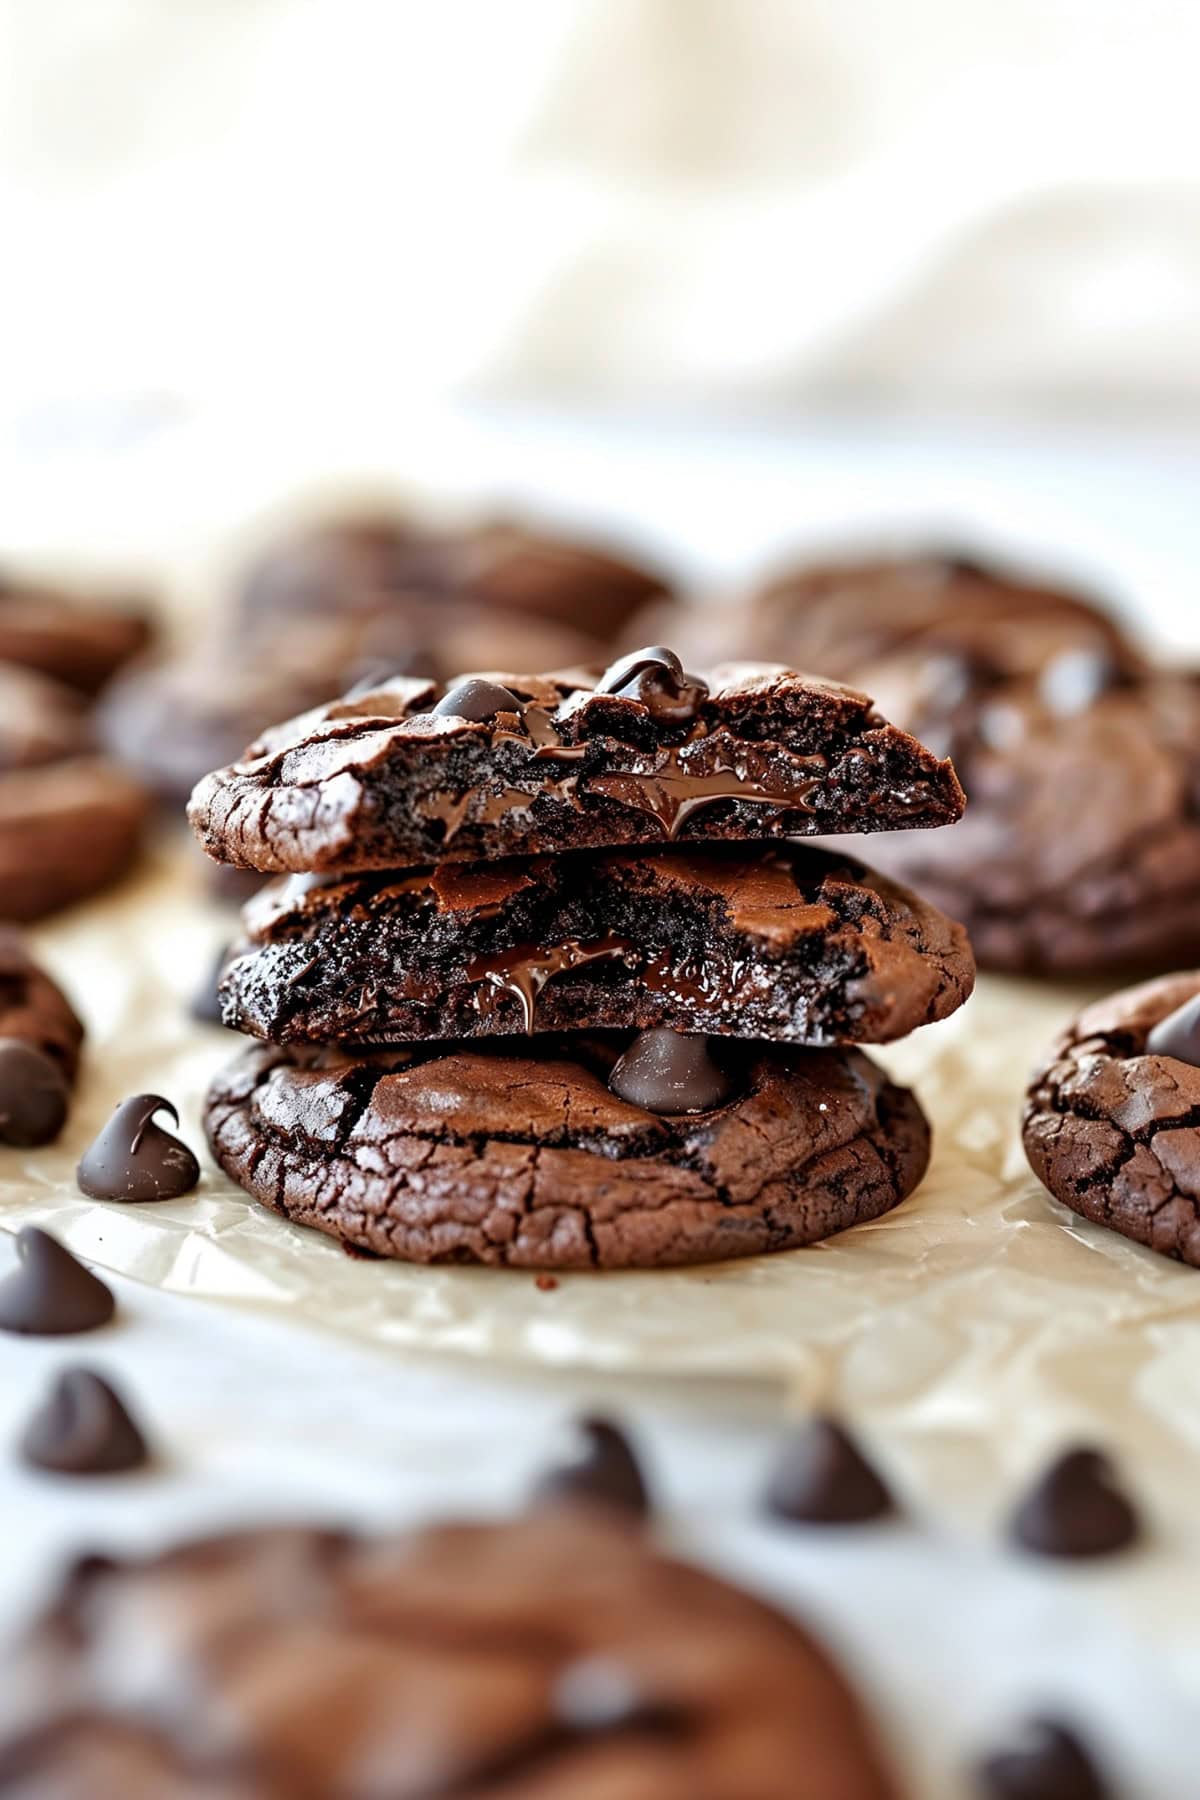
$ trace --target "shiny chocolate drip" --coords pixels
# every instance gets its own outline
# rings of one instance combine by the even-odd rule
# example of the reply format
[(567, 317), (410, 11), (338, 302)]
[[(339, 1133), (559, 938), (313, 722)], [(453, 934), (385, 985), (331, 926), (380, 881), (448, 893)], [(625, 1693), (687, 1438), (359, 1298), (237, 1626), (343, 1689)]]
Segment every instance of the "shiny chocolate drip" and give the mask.
[(634, 946), (627, 940), (612, 935), (589, 943), (570, 940), (553, 947), (522, 945), (509, 950), (475, 958), (467, 965), (466, 978), (480, 987), (471, 1002), (482, 1017), (493, 1017), (499, 994), (509, 994), (517, 998), (522, 1008), (526, 1035), (534, 1032), (537, 997), (553, 976), (597, 960), (617, 958), (627, 960), (634, 954)]
[(642, 773), (620, 772), (595, 776), (589, 789), (621, 804), (652, 814), (668, 839), (674, 839), (694, 812), (725, 798), (785, 810), (813, 811), (812, 798), (828, 765), (824, 756), (787, 757), (795, 772), (795, 782), (779, 783), (768, 758), (749, 744), (732, 753), (720, 749), (702, 758), (707, 767), (693, 770), (688, 764), (702, 760), (697, 756), (685, 758), (686, 745), (663, 753), (656, 770)]

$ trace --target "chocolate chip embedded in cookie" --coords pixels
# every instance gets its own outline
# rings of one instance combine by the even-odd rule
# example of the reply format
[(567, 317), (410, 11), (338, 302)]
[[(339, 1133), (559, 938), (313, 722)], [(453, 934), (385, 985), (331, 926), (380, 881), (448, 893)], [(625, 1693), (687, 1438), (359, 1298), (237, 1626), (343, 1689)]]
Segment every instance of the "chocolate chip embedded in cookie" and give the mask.
[(537, 1269), (666, 1266), (796, 1248), (887, 1212), (913, 1190), (927, 1167), (930, 1131), (915, 1099), (857, 1051), (809, 1051), (712, 1043), (732, 1084), (728, 1097), (708, 1111), (664, 1115), (617, 1095), (608, 1084), (626, 1039), (609, 1040), (482, 1040), (472, 1047), (410, 1046), (361, 1056), (312, 1048), (253, 1047), (217, 1078), (207, 1099), (206, 1124), (214, 1157), (229, 1176), (263, 1204), (365, 1250), (418, 1262), (473, 1262)]
[(271, 885), (248, 903), (243, 915), (246, 939), (224, 968), (222, 999), (226, 1024), (274, 1042), (389, 1043), (522, 1032), (667, 1026), (681, 1032), (731, 1035), (810, 1044), (886, 1042), (953, 1011), (971, 991), (974, 965), (964, 931), (923, 901), (848, 859), (806, 847), (782, 845), (594, 852), (321, 880), (300, 875)]
[(646, 1537), (600, 1509), (559, 1507), (503, 1524), (445, 1524), (377, 1541), (289, 1525), (196, 1541), (142, 1560), (89, 1557), (72, 1572), (51, 1607), (9, 1655), (0, 1703), (0, 1777), (15, 1794), (69, 1800), (128, 1800), (133, 1793), (230, 1800), (294, 1800), (301, 1794), (405, 1800), (479, 1800), (494, 1793), (535, 1800), (620, 1796), (620, 1800), (897, 1800), (854, 1694), (819, 1645), (793, 1621), (708, 1573), (657, 1554)]
[(0, 662), (14, 663), (42, 673), (88, 694), (96, 693), (122, 665), (146, 648), (151, 636), (148, 618), (140, 608), (97, 600), (93, 602), (47, 587), (26, 584), (0, 574)]
[(81, 758), (0, 775), (0, 919), (30, 921), (83, 899), (114, 883), (133, 866), (147, 810), (146, 794), (119, 769), (99, 759)]
[(512, 710), (497, 709), (484, 719), (438, 710), (449, 692), (430, 682), (399, 680), (300, 717), (265, 734), (243, 761), (207, 777), (193, 794), (189, 816), (206, 850), (219, 861), (268, 870), (328, 873), (675, 839), (756, 839), (947, 824), (961, 814), (962, 794), (951, 766), (878, 716), (865, 696), (777, 668), (739, 665), (686, 681), (687, 706), (664, 709), (631, 692), (609, 693), (589, 674), (480, 676), (514, 696)]
[(1035, 1174), (1056, 1198), (1086, 1218), (1162, 1253), (1200, 1267), (1200, 1067), (1189, 1058), (1194, 1041), (1188, 1027), (1193, 1003), (1200, 994), (1200, 970), (1143, 983), (1088, 1007), (1059, 1039), (1028, 1089), (1023, 1125), (1025, 1150)]

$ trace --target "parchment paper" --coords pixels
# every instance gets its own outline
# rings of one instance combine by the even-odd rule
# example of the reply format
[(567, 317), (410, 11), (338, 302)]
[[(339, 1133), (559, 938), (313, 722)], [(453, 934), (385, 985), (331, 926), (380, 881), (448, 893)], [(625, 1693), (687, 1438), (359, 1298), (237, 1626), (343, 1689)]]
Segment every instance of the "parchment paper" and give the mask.
[(57, 1146), (33, 1152), (0, 1151), (0, 1227), (42, 1222), (94, 1262), (170, 1291), (279, 1310), (385, 1345), (510, 1361), (678, 1376), (744, 1376), (784, 1381), (802, 1399), (899, 1417), (940, 1449), (950, 1479), (966, 1457), (1028, 1455), (1029, 1434), (1051, 1439), (1067, 1428), (1103, 1438), (1117, 1416), (1132, 1418), (1141, 1437), (1200, 1463), (1200, 1274), (1143, 1251), (1056, 1206), (1027, 1171), (1016, 1125), (1027, 1070), (1060, 1023), (1094, 991), (986, 978), (960, 1015), (878, 1055), (900, 1079), (914, 1083), (935, 1126), (933, 1167), (915, 1196), (888, 1216), (810, 1250), (682, 1272), (568, 1275), (543, 1293), (531, 1274), (353, 1261), (323, 1236), (292, 1227), (253, 1205), (205, 1160), (198, 1193), (172, 1204), (126, 1206), (85, 1201), (72, 1179), (76, 1157), (120, 1097), (136, 1090), (160, 1092), (178, 1104), (186, 1137), (201, 1150), (200, 1104), (209, 1074), (242, 1044), (232, 1033), (191, 1023), (186, 1004), (236, 920), (205, 894), (203, 861), (189, 844), (170, 842), (133, 885), (34, 934), (36, 946), (84, 1013), (90, 1033), (84, 1071), (68, 1131)]

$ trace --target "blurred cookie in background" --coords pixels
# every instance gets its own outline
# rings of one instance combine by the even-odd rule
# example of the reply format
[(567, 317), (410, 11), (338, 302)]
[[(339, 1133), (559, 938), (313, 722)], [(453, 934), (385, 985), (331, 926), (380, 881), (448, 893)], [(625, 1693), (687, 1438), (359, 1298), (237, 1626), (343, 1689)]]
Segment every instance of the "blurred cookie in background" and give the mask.
[(412, 605), (415, 597), (447, 598), (568, 625), (606, 647), (636, 611), (669, 591), (662, 576), (624, 555), (601, 546), (504, 520), (446, 529), (375, 513), (326, 522), (283, 537), (264, 551), (248, 572), (236, 609), (243, 626), (309, 613), (371, 616)]
[(0, 567), (0, 662), (14, 663), (56, 679), (89, 695), (98, 692), (119, 668), (146, 649), (152, 638), (150, 615), (140, 603), (67, 592), (61, 588), (27, 582)]
[(95, 757), (76, 757), (0, 773), (0, 920), (32, 921), (99, 892), (128, 874), (136, 860), (148, 804), (142, 787), (115, 765)]
[(708, 606), (656, 607), (636, 623), (640, 640), (664, 633), (690, 661), (703, 666), (725, 659), (752, 657), (863, 686), (874, 693), (866, 674), (898, 656), (955, 659), (968, 678), (1030, 676), (1064, 650), (1087, 650), (1131, 672), (1143, 663), (1112, 614), (1102, 604), (1058, 586), (1019, 579), (964, 554), (927, 552), (900, 557), (800, 565), (775, 577), (756, 591)]
[(86, 701), (75, 689), (19, 665), (0, 663), (0, 772), (40, 765), (89, 751), (94, 740)]

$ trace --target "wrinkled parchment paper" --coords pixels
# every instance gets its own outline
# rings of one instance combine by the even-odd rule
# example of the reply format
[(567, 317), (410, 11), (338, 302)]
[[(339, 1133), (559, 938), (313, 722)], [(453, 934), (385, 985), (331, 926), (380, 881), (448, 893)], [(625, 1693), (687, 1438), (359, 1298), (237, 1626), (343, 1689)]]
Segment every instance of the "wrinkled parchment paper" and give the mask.
[(739, 1376), (782, 1380), (801, 1400), (902, 1417), (941, 1447), (949, 1480), (965, 1455), (1004, 1458), (1007, 1445), (1073, 1430), (1101, 1438), (1119, 1414), (1188, 1461), (1200, 1451), (1200, 1275), (1081, 1222), (1049, 1199), (1027, 1170), (1016, 1133), (1021, 1093), (1030, 1065), (1060, 1024), (1095, 991), (989, 978), (957, 1017), (876, 1055), (919, 1092), (935, 1127), (932, 1169), (916, 1195), (888, 1216), (809, 1250), (694, 1270), (560, 1276), (554, 1290), (541, 1292), (531, 1273), (351, 1261), (334, 1243), (256, 1208), (206, 1160), (201, 1189), (181, 1201), (134, 1207), (85, 1201), (72, 1180), (77, 1156), (120, 1097), (137, 1090), (163, 1093), (179, 1105), (185, 1137), (201, 1149), (200, 1105), (209, 1074), (242, 1043), (231, 1033), (191, 1022), (186, 1004), (237, 921), (206, 894), (203, 859), (187, 843), (171, 841), (123, 891), (33, 933), (35, 945), (83, 1012), (90, 1032), (83, 1075), (69, 1127), (60, 1144), (37, 1152), (0, 1151), (0, 1227), (41, 1222), (95, 1263), (174, 1292), (277, 1310), (384, 1345), (527, 1363), (682, 1376)]

